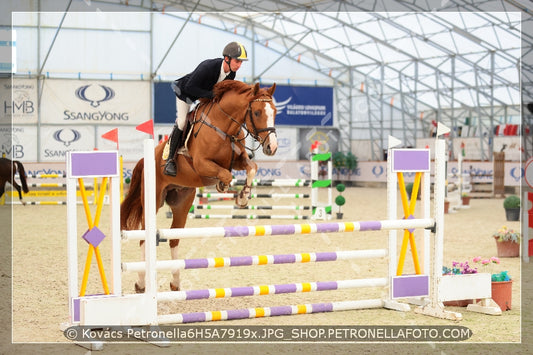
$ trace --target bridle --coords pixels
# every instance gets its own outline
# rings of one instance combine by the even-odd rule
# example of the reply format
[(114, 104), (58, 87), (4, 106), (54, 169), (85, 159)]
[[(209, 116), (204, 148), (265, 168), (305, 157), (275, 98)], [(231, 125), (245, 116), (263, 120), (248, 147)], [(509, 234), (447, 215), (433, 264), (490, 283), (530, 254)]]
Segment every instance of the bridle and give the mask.
[[(260, 148), (270, 135), (276, 133), (276, 127), (268, 127), (260, 129), (257, 129), (254, 119), (251, 105), (255, 102), (273, 102), (272, 98), (258, 98), (250, 101), (248, 104), (248, 108), (242, 123), (223, 110), (219, 102), (211, 101), (211, 106), (208, 108), (207, 113), (202, 113), (199, 120), (194, 119), (193, 123), (200, 123), (213, 129), (218, 133), (228, 138), (232, 144), (232, 149), (235, 142), (238, 142), (244, 146), (246, 150), (254, 151)], [(220, 128), (205, 120), (215, 103), (223, 114), (240, 127), (235, 134), (232, 134), (225, 132)], [(254, 149), (246, 146), (245, 141), (250, 134), (261, 145)], [(246, 115), (248, 115), (253, 131), (248, 128), (246, 122)], [(263, 132), (269, 132), (264, 139), (259, 134)], [(195, 133), (194, 132), (195, 137), (197, 136), (202, 126), (201, 125)], [(246, 131), (244, 137), (240, 138), (242, 130)]]
[[(247, 111), (249, 115), (249, 119), (251, 123), (253, 129), (253, 133), (246, 129), (248, 133), (250, 133), (255, 140), (259, 142), (262, 147), (264, 141), (268, 138), (271, 133), (276, 134), (276, 130), (275, 127), (269, 127), (263, 128), (258, 130), (255, 123), (251, 106), (253, 102), (273, 102), (272, 98), (258, 99), (253, 100), (249, 102)], [(258, 135), (263, 132), (269, 132), (264, 139)], [(246, 120), (244, 120), (244, 125), (246, 124)], [(260, 147), (258, 147), (254, 150), (256, 150)]]

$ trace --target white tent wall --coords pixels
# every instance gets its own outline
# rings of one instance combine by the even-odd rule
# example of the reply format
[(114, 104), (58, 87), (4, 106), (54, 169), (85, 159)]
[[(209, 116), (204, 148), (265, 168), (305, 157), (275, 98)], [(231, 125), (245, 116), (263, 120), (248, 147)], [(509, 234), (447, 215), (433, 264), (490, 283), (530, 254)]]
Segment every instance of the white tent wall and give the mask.
[[(400, 14), (389, 15), (349, 12), (336, 15), (298, 12), (282, 14), (276, 19), (260, 13), (237, 13), (150, 11), (134, 1), (128, 7), (109, 1), (52, 1), (24, 0), (16, 4), (27, 11), (13, 13), (12, 21), (17, 37), (17, 79), (38, 77), (38, 97), (42, 94), (43, 80), (61, 79), (82, 80), (171, 81), (191, 71), (201, 60), (220, 56), (224, 44), (237, 39), (247, 47), (250, 59), (238, 72), (237, 79), (248, 82), (257, 81), (269, 85), (275, 82), (279, 84), (334, 87), (334, 127), (341, 131), (341, 150), (351, 150), (362, 161), (367, 159), (364, 153), (360, 155), (352, 148), (360, 140), (372, 140), (369, 160), (380, 160), (387, 135), (399, 136), (406, 146), (415, 146), (417, 140), (430, 136), (431, 122), (435, 118), (453, 125), (464, 116), (464, 110), (458, 115), (445, 112), (450, 104), (462, 109), (467, 105), (473, 106), (480, 117), (490, 116), (480, 131), (489, 132), (493, 124), (513, 123), (509, 116), (490, 118), (500, 114), (475, 108), (478, 103), (498, 105), (502, 102), (520, 102), (517, 92), (495, 82), (492, 100), (488, 89), (479, 94), (474, 86), (460, 88), (459, 80), (475, 82), (483, 87), (491, 85), (492, 76), (459, 60), (442, 59), (436, 47), (418, 43), (419, 38), (407, 41), (392, 23), (392, 19), (417, 34), (417, 27)], [(461, 25), (453, 13), (418, 15), (430, 40), (448, 36), (438, 32), (452, 24)], [(455, 50), (468, 50), (468, 38), (453, 32), (450, 37)], [(419, 61), (418, 65), (408, 56), (416, 54), (415, 40), (427, 56), (434, 52), (435, 58)], [(496, 62), (494, 74), (516, 80), (517, 73)], [(466, 23), (478, 20), (480, 24), (487, 20), (474, 13), (461, 13), (461, 19)], [(487, 67), (491, 66), (490, 57), (478, 59), (472, 54), (471, 62)], [(148, 118), (153, 117), (154, 93), (151, 85)], [(381, 27), (379, 33), (372, 33), (372, 22), (378, 20)], [(308, 31), (319, 22), (326, 25), (322, 31)], [(347, 26), (361, 18), (366, 19), (360, 27)], [(358, 47), (357, 42), (367, 39), (368, 33), (376, 37)], [(508, 42), (518, 42), (514, 34), (502, 37)], [(515, 48), (504, 56), (508, 59), (518, 54)], [(506, 15), (511, 24), (518, 15), (510, 13)], [(346, 41), (345, 47), (339, 47), (338, 39)], [(497, 21), (502, 15), (492, 14), (492, 20)], [(452, 90), (457, 93), (454, 99), (448, 95)], [(133, 123), (123, 122), (124, 127), (133, 127)], [(440, 114), (432, 118), (435, 106)], [(457, 77), (453, 79), (449, 75), (454, 69)], [(94, 145), (100, 141), (95, 132)], [(396, 34), (386, 41), (390, 31)], [(37, 130), (43, 120), (39, 115)], [(475, 28), (476, 35), (481, 36), (482, 32)], [(381, 64), (372, 57), (384, 59)], [(492, 38), (486, 42), (496, 46)], [(157, 129), (169, 130), (169, 125)], [(494, 33), (502, 31), (498, 25)], [(95, 123), (94, 131), (101, 129)], [(440, 27), (430, 28), (438, 22)], [(348, 66), (358, 60), (358, 65)], [(436, 22), (430, 16), (438, 16)], [(483, 151), (492, 148), (482, 146)]]

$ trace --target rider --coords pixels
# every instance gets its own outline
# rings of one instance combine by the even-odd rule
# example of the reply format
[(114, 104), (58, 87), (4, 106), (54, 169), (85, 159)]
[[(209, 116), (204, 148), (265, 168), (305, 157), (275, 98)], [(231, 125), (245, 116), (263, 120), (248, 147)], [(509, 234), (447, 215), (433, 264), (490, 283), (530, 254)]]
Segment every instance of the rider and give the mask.
[(170, 137), (170, 148), (164, 171), (165, 175), (176, 176), (177, 168), (174, 160), (174, 156), (181, 138), (186, 121), (186, 117), (192, 103), (200, 98), (213, 98), (213, 88), (215, 84), (224, 80), (233, 80), (243, 61), (248, 60), (246, 51), (243, 45), (237, 42), (231, 42), (224, 47), (223, 52), (223, 58), (208, 59), (200, 63), (194, 71), (177, 80), (171, 84), (177, 98), (176, 101), (177, 115), (174, 127)]

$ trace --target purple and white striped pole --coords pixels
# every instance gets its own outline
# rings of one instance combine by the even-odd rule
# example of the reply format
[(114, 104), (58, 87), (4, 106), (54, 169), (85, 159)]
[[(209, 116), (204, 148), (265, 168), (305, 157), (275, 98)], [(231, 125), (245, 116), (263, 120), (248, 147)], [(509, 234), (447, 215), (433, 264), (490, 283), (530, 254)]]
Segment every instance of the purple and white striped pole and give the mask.
[(157, 301), (178, 301), (204, 299), (237, 297), (267, 295), (289, 293), (296, 293), (337, 290), (344, 289), (366, 287), (383, 287), (387, 285), (387, 278), (371, 278), (367, 279), (359, 279), (300, 283), (271, 285), (266, 285), (239, 287), (206, 289), (197, 290), (161, 292), (157, 294)]
[(296, 305), (252, 308), (217, 311), (199, 312), (175, 314), (163, 315), (158, 316), (158, 324), (188, 323), (239, 319), (268, 317), (286, 315), (304, 314), (330, 312), (360, 309), (381, 308), (384, 306), (384, 301), (380, 299), (372, 299), (370, 300), (346, 301)]
[[(204, 227), (196, 228), (184, 228), (162, 229), (158, 230), (159, 237), (169, 239), (200, 238), (233, 237), (259, 236), (272, 235), (295, 235), (325, 233), (334, 233), (364, 231), (375, 231), (397, 229), (430, 228), (434, 227), (434, 219), (430, 218), (424, 219), (413, 219), (391, 220), (352, 222), (336, 222), (301, 224), (273, 225), (249, 226)], [(122, 238), (126, 240), (145, 240), (145, 232), (141, 230), (132, 230), (130, 231), (122, 231)]]
[[(165, 260), (157, 260), (156, 267), (157, 271), (169, 271), (174, 272), (177, 270), (189, 269), (212, 268), (243, 266), (265, 265), (299, 263), (316, 262), (322, 262), (342, 260), (350, 260), (366, 258), (377, 258), (384, 257), (388, 255), (387, 249), (369, 249), (367, 250), (352, 250), (332, 252), (299, 253), (293, 254), (263, 255), (226, 257), (187, 259)], [(141, 261), (137, 262), (128, 262), (122, 263), (122, 272), (141, 272), (145, 270), (145, 262)]]

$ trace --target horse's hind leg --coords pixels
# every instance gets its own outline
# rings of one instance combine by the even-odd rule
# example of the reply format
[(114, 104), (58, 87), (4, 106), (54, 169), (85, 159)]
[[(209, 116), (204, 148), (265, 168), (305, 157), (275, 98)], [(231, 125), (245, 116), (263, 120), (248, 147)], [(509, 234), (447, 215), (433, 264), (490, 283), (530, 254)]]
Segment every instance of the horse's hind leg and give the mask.
[(22, 205), (26, 205), (26, 203), (22, 198), (22, 194), (20, 185), (17, 184), (16, 181), (13, 180), (12, 186), (16, 189), (18, 193), (19, 199)]
[[(184, 188), (180, 189), (175, 189), (168, 192), (166, 198), (166, 203), (170, 206), (173, 216), (171, 228), (182, 228), (185, 226), (189, 210), (194, 200), (196, 192), (196, 188)], [(172, 278), (170, 285), (171, 290), (176, 291), (180, 291), (180, 271), (177, 270), (172, 273)], [(174, 260), (178, 259), (178, 249), (179, 239), (174, 239), (169, 241), (169, 245), (171, 249), (171, 258)]]

